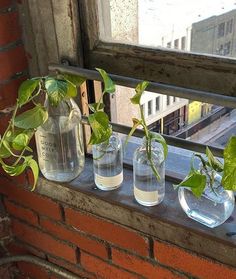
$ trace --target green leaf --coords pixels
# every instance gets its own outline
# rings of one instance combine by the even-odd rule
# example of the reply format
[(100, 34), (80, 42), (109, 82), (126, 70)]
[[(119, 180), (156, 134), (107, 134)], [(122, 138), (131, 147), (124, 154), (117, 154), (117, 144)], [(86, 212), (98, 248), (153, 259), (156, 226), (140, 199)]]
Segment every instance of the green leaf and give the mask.
[(16, 150), (21, 150), (23, 149), (28, 145), (29, 141), (29, 136), (27, 134), (23, 133), (22, 133), (18, 135), (14, 138), (14, 139), (12, 143), (12, 147)]
[(93, 133), (90, 139), (89, 144), (98, 144), (103, 142), (109, 139), (112, 133), (112, 130), (109, 124), (109, 120), (107, 115), (103, 112), (99, 111), (93, 114), (89, 115), (88, 120), (92, 129)]
[(104, 92), (110, 93), (114, 93), (115, 91), (115, 85), (111, 78), (108, 75), (103, 69), (96, 68), (97, 72), (98, 71), (102, 77), (104, 84)]
[(223, 170), (223, 164), (218, 160), (214, 157), (212, 153), (208, 147), (206, 147), (206, 154), (208, 158), (208, 162), (211, 167), (216, 171), (218, 172), (222, 172)]
[(168, 154), (168, 147), (165, 140), (160, 134), (156, 133), (154, 133), (150, 132), (151, 138), (152, 139), (153, 139), (158, 142), (162, 145), (164, 154), (164, 155), (165, 160)]
[(201, 174), (197, 171), (191, 171), (188, 176), (186, 176), (184, 180), (179, 184), (177, 185), (173, 185), (175, 189), (179, 188), (180, 187), (185, 187), (190, 188), (195, 196), (199, 198), (202, 194), (206, 186), (206, 176)]
[(144, 82), (140, 82), (136, 87), (135, 90), (136, 94), (130, 99), (133, 105), (134, 104), (140, 104), (140, 100), (143, 93), (149, 84), (149, 82), (147, 81), (142, 81)]
[(39, 170), (37, 162), (33, 159), (31, 158), (27, 163), (28, 167), (30, 167), (32, 171), (34, 178), (34, 183), (32, 187), (32, 190), (30, 191), (34, 191), (36, 186), (37, 180), (38, 180)]
[(34, 129), (40, 126), (44, 123), (45, 123), (48, 118), (48, 114), (44, 107), (40, 105), (38, 105), (33, 108), (19, 115), (15, 118), (14, 125), (19, 128), (26, 129)]
[(22, 83), (19, 88), (18, 93), (18, 103), (20, 107), (28, 102), (28, 101), (32, 95), (35, 90), (39, 85), (40, 80), (38, 79), (36, 80), (27, 80)]
[(66, 97), (68, 89), (68, 82), (64, 80), (60, 80), (49, 77), (48, 77), (45, 82), (45, 87), (47, 91), (48, 97), (50, 102), (53, 106), (57, 106), (59, 103), (61, 101)]
[(133, 134), (139, 125), (140, 126), (142, 124), (142, 120), (140, 120), (136, 118), (132, 118), (133, 124), (133, 126), (126, 138), (125, 142), (125, 146), (127, 144), (130, 138)]
[(98, 106), (99, 103), (91, 103), (93, 104), (88, 104), (89, 108), (92, 112), (97, 112), (95, 111), (103, 110), (105, 107), (104, 103), (100, 103), (99, 107)]
[(86, 78), (75, 75), (69, 74), (64, 74), (62, 75), (64, 79), (68, 81), (74, 85), (78, 87), (79, 86), (85, 81), (86, 81)]
[(3, 163), (2, 167), (5, 172), (11, 176), (16, 176), (21, 174), (25, 169), (27, 165), (25, 162), (23, 164), (19, 164), (15, 166), (11, 166), (4, 164)]
[(67, 85), (67, 95), (65, 96), (72, 98), (73, 98), (77, 96), (77, 90), (76, 86), (68, 82)]
[(12, 155), (11, 154), (7, 148), (2, 144), (0, 150), (0, 158), (8, 158)]
[(229, 141), (224, 151), (224, 168), (223, 172), (222, 183), (223, 187), (227, 190), (231, 190), (236, 191), (236, 136), (233, 136)]

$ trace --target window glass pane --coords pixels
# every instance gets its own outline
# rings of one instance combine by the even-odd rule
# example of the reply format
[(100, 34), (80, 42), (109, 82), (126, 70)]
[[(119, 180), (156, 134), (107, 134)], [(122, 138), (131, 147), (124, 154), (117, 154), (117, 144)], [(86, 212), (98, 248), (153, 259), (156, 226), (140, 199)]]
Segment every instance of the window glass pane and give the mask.
[(236, 50), (231, 47), (236, 44), (236, 36), (234, 36), (234, 31), (236, 27), (236, 4), (235, 0), (144, 0), (104, 0), (99, 8), (101, 16), (100, 25), (100, 35), (102, 40), (111, 41), (117, 41), (127, 43), (131, 43), (156, 47), (172, 48), (181, 51), (188, 51), (234, 57), (236, 56)]

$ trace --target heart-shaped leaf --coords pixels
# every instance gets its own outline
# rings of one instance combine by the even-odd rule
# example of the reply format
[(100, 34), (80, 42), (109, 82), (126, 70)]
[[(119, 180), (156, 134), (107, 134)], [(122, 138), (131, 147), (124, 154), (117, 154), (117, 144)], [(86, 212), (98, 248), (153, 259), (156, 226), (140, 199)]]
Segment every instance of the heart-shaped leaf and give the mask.
[(29, 141), (29, 136), (25, 133), (20, 133), (22, 134), (18, 134), (14, 139), (12, 143), (12, 147), (16, 150), (21, 150), (23, 149), (28, 145)]
[(92, 129), (93, 133), (90, 139), (89, 143), (92, 144), (98, 144), (103, 142), (109, 139), (112, 133), (112, 130), (109, 124), (109, 119), (105, 112), (99, 111), (93, 114), (89, 115), (88, 120)]
[(20, 107), (28, 102), (28, 101), (37, 87), (39, 86), (40, 79), (35, 79), (37, 80), (25, 80), (20, 86), (18, 92), (18, 103)]
[(144, 82), (140, 82), (136, 87), (135, 90), (136, 94), (130, 99), (132, 103), (132, 104), (136, 104), (136, 105), (140, 104), (141, 97), (143, 93), (149, 84), (149, 82), (147, 81), (142, 81)]
[(86, 78), (75, 75), (69, 74), (63, 74), (63, 78), (68, 81), (74, 85), (78, 87), (79, 86), (85, 81), (86, 81)]
[(57, 106), (61, 100), (62, 101), (66, 96), (68, 91), (68, 82), (64, 80), (60, 80), (49, 77), (48, 77), (45, 82), (45, 87), (47, 91), (48, 97), (50, 102), (53, 106)]
[(224, 168), (223, 172), (222, 183), (223, 187), (227, 190), (231, 190), (236, 191), (236, 136), (233, 136), (229, 141), (224, 151)]
[(112, 80), (108, 75), (103, 69), (96, 68), (97, 72), (98, 71), (102, 77), (104, 84), (104, 92), (109, 93), (114, 93), (115, 91), (115, 85)]
[(218, 172), (222, 172), (223, 170), (223, 165), (220, 161), (215, 158), (209, 148), (207, 146), (206, 150), (206, 154), (208, 158), (208, 162), (211, 168), (212, 168), (216, 171)]
[(17, 116), (14, 121), (14, 125), (19, 128), (26, 129), (34, 129), (40, 126), (44, 123), (45, 123), (48, 118), (48, 114), (46, 110), (43, 106), (39, 105), (38, 105), (33, 108)]

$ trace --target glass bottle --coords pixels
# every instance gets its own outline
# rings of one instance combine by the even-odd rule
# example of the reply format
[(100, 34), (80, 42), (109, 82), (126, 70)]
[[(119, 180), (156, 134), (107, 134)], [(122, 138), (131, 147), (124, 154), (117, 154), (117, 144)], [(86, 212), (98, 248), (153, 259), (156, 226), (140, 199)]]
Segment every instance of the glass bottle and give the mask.
[(80, 110), (76, 104), (72, 99), (67, 99), (62, 101), (56, 106), (51, 106), (48, 100), (45, 101), (45, 106), (48, 111), (48, 120), (43, 125), (39, 127), (35, 134), (39, 166), (43, 175), (49, 180), (64, 182), (69, 182), (78, 176), (83, 170), (85, 158), (84, 157), (84, 150), (82, 129), (81, 120), (81, 114)]
[(191, 189), (183, 187), (180, 187), (178, 191), (178, 196), (180, 204), (183, 209), (188, 216), (192, 219), (208, 227), (213, 228), (220, 225), (226, 221), (230, 216), (234, 208), (235, 200), (233, 191), (226, 190), (222, 187), (221, 182), (222, 177), (216, 173), (214, 182), (211, 188), (209, 179), (207, 179), (206, 187), (201, 197), (197, 198), (193, 195)]
[(162, 202), (164, 198), (165, 192), (165, 168), (164, 153), (162, 147), (158, 142), (154, 141), (151, 142), (151, 147), (152, 161), (154, 165), (160, 176), (160, 180), (158, 180), (154, 174), (146, 151), (147, 143), (145, 136), (143, 139), (143, 144), (139, 147), (138, 147), (134, 153), (133, 162), (133, 170), (134, 190), (134, 194), (136, 201), (142, 205), (147, 206), (153, 206), (158, 204)]
[(123, 159), (122, 144), (120, 139), (117, 134), (113, 133), (108, 141), (100, 144), (95, 144), (92, 149), (93, 151), (93, 159), (94, 177), (96, 185), (99, 189), (107, 191), (112, 190), (119, 188), (123, 181)]

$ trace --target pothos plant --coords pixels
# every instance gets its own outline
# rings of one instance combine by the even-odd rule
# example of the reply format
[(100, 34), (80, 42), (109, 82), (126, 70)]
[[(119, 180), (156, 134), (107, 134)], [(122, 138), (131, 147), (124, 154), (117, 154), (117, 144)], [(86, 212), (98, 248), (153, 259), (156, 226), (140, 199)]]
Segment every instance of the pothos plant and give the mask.
[[(225, 190), (229, 190), (236, 191), (236, 136), (232, 136), (228, 142), (223, 155), (224, 159), (224, 163), (222, 163), (217, 159), (213, 155), (209, 148), (207, 146), (205, 156), (198, 153), (194, 153), (192, 158), (190, 170), (189, 174), (185, 177), (183, 181), (177, 185), (174, 185), (174, 188), (185, 187), (190, 189), (195, 196), (199, 198), (202, 194), (208, 185), (216, 195), (217, 194), (214, 188), (215, 174), (218, 173), (222, 176), (221, 183)], [(200, 159), (200, 168), (195, 169), (194, 164), (194, 158), (196, 157)]]
[(152, 141), (156, 141), (160, 143), (163, 147), (164, 159), (166, 159), (168, 152), (168, 147), (165, 140), (160, 134), (149, 131), (147, 126), (142, 108), (140, 103), (142, 95), (149, 84), (149, 82), (145, 81), (143, 81), (138, 84), (135, 89), (136, 94), (130, 99), (132, 104), (140, 106), (139, 107), (140, 114), (142, 119), (132, 118), (133, 124), (133, 126), (126, 140), (126, 144), (137, 128), (140, 126), (143, 128), (144, 133), (146, 141), (146, 148), (147, 158), (150, 164), (150, 166), (157, 180), (160, 180), (160, 175), (157, 170), (153, 161), (152, 154)]
[(88, 120), (90, 125), (92, 129), (92, 134), (89, 141), (89, 144), (99, 144), (103, 142), (108, 142), (109, 139), (112, 134), (112, 128), (110, 124), (109, 123), (109, 119), (108, 115), (104, 112), (104, 108), (105, 106), (103, 102), (103, 98), (105, 94), (113, 94), (115, 91), (115, 85), (113, 81), (112, 80), (103, 69), (96, 68), (96, 69), (100, 74), (103, 80), (104, 86), (104, 88), (101, 95), (99, 100), (97, 103), (93, 103), (88, 105), (92, 112), (93, 113), (88, 116)]
[[(32, 190), (34, 190), (38, 178), (39, 170), (37, 162), (33, 159), (32, 150), (29, 145), (30, 142), (37, 128), (46, 122), (48, 118), (48, 113), (45, 107), (41, 104), (39, 96), (42, 95), (46, 95), (49, 101), (52, 106), (56, 106), (63, 100), (67, 98), (75, 97), (77, 93), (76, 87), (82, 84), (85, 80), (84, 78), (73, 75), (63, 74), (59, 74), (55, 76), (48, 76), (29, 79), (23, 82), (19, 88), (17, 100), (12, 116), (4, 133), (0, 138), (0, 165), (6, 173), (12, 176), (17, 176), (24, 172), (27, 168), (31, 168), (34, 178), (34, 182)], [(27, 110), (19, 114), (18, 113), (22, 108), (31, 103), (32, 108)]]

